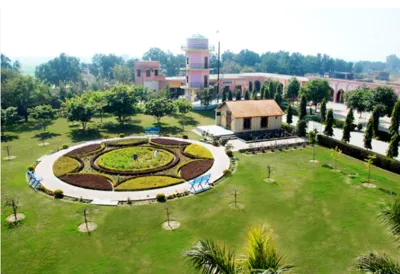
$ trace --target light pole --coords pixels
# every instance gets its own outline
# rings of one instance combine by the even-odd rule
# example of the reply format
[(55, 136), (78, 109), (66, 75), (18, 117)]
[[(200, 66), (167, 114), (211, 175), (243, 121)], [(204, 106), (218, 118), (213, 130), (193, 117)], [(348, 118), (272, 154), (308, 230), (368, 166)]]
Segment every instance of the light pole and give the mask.
[(220, 44), (219, 37), (218, 33), (219, 35), (219, 30), (217, 30), (218, 44), (218, 52), (217, 69), (217, 105), (219, 101), (219, 90), (220, 86), (219, 81), (220, 63)]

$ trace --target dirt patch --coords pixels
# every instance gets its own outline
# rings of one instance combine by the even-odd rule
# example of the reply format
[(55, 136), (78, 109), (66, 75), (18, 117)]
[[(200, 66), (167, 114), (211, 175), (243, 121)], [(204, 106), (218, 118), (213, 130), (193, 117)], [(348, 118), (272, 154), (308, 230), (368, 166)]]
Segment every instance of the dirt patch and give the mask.
[(15, 219), (15, 215), (13, 214), (12, 214), (8, 216), (7, 215), (6, 221), (10, 223), (15, 223), (13, 222), (19, 221), (25, 218), (25, 215), (21, 213), (17, 213), (16, 215), (17, 219)]
[(213, 166), (214, 160), (198, 160), (200, 161), (196, 161), (190, 162), (182, 167), (180, 171), (181, 171), (181, 177), (186, 180), (190, 180), (199, 176), (203, 174), (207, 171)]
[(97, 227), (97, 224), (93, 222), (88, 222), (86, 227), (86, 223), (83, 223), (78, 226), (78, 231), (81, 232), (90, 232), (94, 231)]
[(187, 145), (191, 144), (191, 143), (184, 141), (168, 139), (160, 138), (154, 138), (150, 141), (156, 144), (163, 145), (175, 145), (173, 146), (182, 145)]
[(319, 161), (317, 160), (309, 160), (310, 163), (319, 163)]
[(363, 185), (362, 186), (366, 188), (376, 188), (376, 185), (374, 184), (369, 183), (365, 182), (361, 184)]
[(73, 150), (66, 154), (64, 155), (67, 156), (74, 156), (76, 157), (93, 152), (101, 149), (101, 144), (92, 144), (87, 146), (86, 146)]
[(271, 183), (277, 182), (276, 181), (276, 180), (272, 178), (266, 178), (265, 177), (264, 182)]
[(50, 144), (47, 142), (43, 143), (40, 143), (39, 146), (46, 146)]
[(2, 158), (5, 160), (11, 160), (17, 158), (16, 156), (8, 156), (6, 157)]
[(63, 181), (69, 184), (80, 187), (90, 189), (99, 190), (112, 191), (112, 184), (110, 183), (108, 178), (104, 176), (95, 174), (69, 174), (61, 177), (59, 178)]
[(170, 220), (169, 222), (167, 221), (163, 222), (162, 224), (162, 228), (165, 230), (175, 230), (179, 228), (181, 224), (179, 223), (181, 222), (175, 221)]

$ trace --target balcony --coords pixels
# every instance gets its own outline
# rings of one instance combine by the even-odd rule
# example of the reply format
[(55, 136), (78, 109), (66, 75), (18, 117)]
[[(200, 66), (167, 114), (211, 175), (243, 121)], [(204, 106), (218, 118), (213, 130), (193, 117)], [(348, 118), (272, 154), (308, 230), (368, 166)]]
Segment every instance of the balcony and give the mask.
[(186, 85), (180, 87), (183, 88), (189, 88), (200, 89), (207, 88), (211, 87), (211, 85), (207, 83), (206, 84), (203, 82), (189, 82), (191, 83), (186, 83)]
[(214, 51), (215, 49), (215, 47), (214, 46), (210, 46), (202, 44), (193, 44), (191, 45), (187, 45), (181, 46), (181, 49), (186, 51), (189, 50), (197, 50)]
[(180, 65), (180, 69), (183, 70), (206, 70), (210, 69), (209, 64), (207, 63), (191, 63), (186, 65), (184, 64)]

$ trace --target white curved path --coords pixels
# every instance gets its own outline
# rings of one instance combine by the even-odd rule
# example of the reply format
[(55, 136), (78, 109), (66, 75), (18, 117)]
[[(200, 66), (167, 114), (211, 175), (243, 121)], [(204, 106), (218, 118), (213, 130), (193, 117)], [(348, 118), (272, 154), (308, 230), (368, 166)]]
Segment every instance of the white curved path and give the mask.
[[(62, 189), (65, 195), (73, 197), (93, 200), (100, 204), (115, 204), (119, 201), (126, 201), (128, 198), (132, 200), (140, 200), (155, 199), (157, 194), (162, 193), (166, 195), (175, 194), (173, 193), (188, 191), (190, 187), (189, 183), (185, 182), (180, 184), (168, 187), (150, 190), (138, 191), (105, 191), (93, 190), (77, 187), (66, 183), (57, 178), (54, 174), (52, 168), (54, 163), (58, 158), (75, 149), (87, 145), (101, 143), (106, 141), (115, 140), (121, 138), (112, 138), (114, 139), (98, 140), (83, 143), (41, 158), (40, 161), (35, 170), (35, 174), (42, 178), (42, 185), (51, 190)], [(213, 182), (223, 176), (223, 170), (229, 169), (230, 161), (228, 156), (226, 155), (224, 147), (217, 147), (197, 141), (191, 140), (184, 140), (179, 138), (163, 137), (161, 138), (165, 138), (185, 141), (201, 145), (208, 149), (213, 154), (214, 160), (214, 164), (211, 169), (207, 171), (204, 175), (211, 174), (210, 182)], [(130, 137), (129, 138), (143, 138), (143, 136)]]

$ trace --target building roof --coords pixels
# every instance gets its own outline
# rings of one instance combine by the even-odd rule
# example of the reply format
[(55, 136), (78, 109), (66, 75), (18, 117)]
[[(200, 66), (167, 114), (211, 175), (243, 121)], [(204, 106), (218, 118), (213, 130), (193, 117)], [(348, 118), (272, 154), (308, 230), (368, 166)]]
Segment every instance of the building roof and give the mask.
[(197, 34), (193, 34), (190, 38), (201, 39), (205, 39), (207, 38), (199, 33), (195, 33)]
[[(220, 74), (220, 81), (226, 81), (239, 79), (248, 80), (252, 78), (250, 77), (264, 77), (266, 80), (270, 78), (275, 79), (280, 79), (287, 80), (293, 77), (297, 78), (297, 80), (305, 82), (310, 80), (308, 79), (310, 78), (299, 76), (294, 76), (277, 74), (267, 73), (239, 73), (237, 74)], [(167, 80), (179, 80), (183, 81), (185, 80), (185, 76), (175, 76), (173, 77), (167, 77)], [(210, 80), (217, 80), (217, 74), (210, 74)]]
[(261, 100), (250, 100), (230, 101), (226, 101), (216, 108), (219, 109), (223, 106), (227, 105), (232, 114), (233, 117), (238, 118), (262, 117), (267, 116), (280, 116), (284, 115), (284, 113), (277, 103), (276, 103), (274, 99), (265, 99)]

